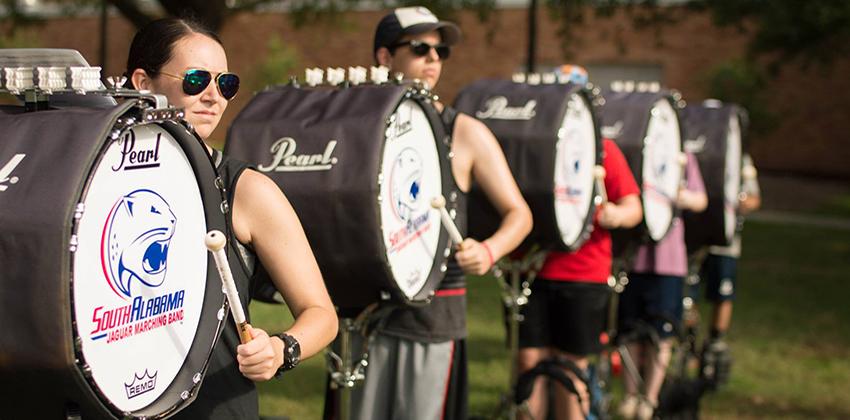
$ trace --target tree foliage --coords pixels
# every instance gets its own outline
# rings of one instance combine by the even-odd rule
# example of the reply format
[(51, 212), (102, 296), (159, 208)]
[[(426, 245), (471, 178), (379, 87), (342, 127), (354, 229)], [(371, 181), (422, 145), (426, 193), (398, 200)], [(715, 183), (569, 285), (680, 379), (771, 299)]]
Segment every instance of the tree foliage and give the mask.
[(710, 9), (717, 25), (733, 25), (741, 27), (748, 22), (755, 24), (756, 28), (750, 47), (750, 54), (755, 55), (769, 54), (775, 56), (774, 65), (800, 58), (804, 64), (814, 63), (829, 64), (835, 59), (846, 56), (850, 49), (850, 1), (842, 0), (701, 0), (697, 5)]
[[(836, 58), (846, 56), (850, 49), (850, 1), (844, 0), (563, 0), (544, 0), (550, 16), (560, 22), (559, 34), (566, 57), (581, 43), (581, 37), (575, 27), (584, 22), (590, 13), (598, 17), (609, 17), (621, 11), (630, 16), (635, 27), (658, 31), (666, 25), (676, 22), (680, 9), (709, 11), (718, 25), (731, 25), (754, 31), (749, 50), (752, 58), (764, 54), (774, 57), (776, 64), (799, 58), (805, 63), (814, 62), (828, 64)], [(217, 31), (233, 14), (270, 4), (282, 4), (281, 0), (157, 0), (159, 12), (146, 9), (140, 0), (105, 0), (136, 26), (142, 26), (162, 14), (183, 17), (193, 17)], [(338, 18), (345, 12), (376, 4), (374, 0), (289, 0), (285, 3), (291, 19), (298, 27), (321, 19)], [(485, 22), (496, 8), (495, 0), (382, 0), (378, 5), (387, 8), (412, 5), (424, 5), (443, 18), (454, 19), (460, 9), (473, 10)], [(4, 26), (7, 36), (11, 36), (17, 25), (32, 23), (38, 20), (25, 13), (19, 0), (0, 0), (0, 6), (4, 11), (4, 20), (12, 23)], [(98, 6), (102, 0), (40, 0), (44, 2), (72, 6)]]

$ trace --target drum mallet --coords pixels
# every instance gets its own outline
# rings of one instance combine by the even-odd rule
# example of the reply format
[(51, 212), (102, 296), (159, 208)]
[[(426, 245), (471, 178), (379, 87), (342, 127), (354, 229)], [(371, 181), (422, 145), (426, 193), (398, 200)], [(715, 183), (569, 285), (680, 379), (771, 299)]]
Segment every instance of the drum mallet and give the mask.
[(205, 238), (205, 244), (208, 249), (213, 255), (217, 268), (223, 284), (223, 290), (227, 298), (242, 343), (244, 344), (252, 340), (244, 312), (228, 261), (225, 250), (226, 238), (222, 232), (217, 230), (213, 230), (208, 232)]
[(757, 175), (757, 169), (752, 165), (745, 165), (742, 169), (742, 175), (744, 179), (751, 180), (756, 179)]
[(601, 165), (595, 165), (593, 170), (593, 174), (596, 185), (597, 190), (599, 194), (600, 202), (596, 204), (599, 205), (606, 203), (608, 200), (607, 192), (605, 187), (604, 180), (606, 173), (605, 168)]
[(443, 226), (445, 227), (451, 239), (459, 246), (463, 243), (463, 238), (445, 207), (446, 201), (442, 195), (434, 197), (431, 201), (431, 206), (435, 209), (439, 210), (441, 217)]

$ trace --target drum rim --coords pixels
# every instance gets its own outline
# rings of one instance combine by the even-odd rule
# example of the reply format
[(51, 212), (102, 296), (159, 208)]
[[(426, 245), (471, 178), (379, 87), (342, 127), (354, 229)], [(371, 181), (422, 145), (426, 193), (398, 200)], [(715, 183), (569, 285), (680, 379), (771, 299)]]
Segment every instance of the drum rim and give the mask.
[[(669, 103), (676, 117), (679, 137), (678, 148), (680, 155), (684, 153), (684, 144), (685, 136), (682, 112), (671, 90), (659, 92), (653, 101), (653, 105), (647, 118), (652, 118), (651, 111), (654, 107), (654, 104), (660, 101), (665, 100)], [(675, 220), (681, 216), (682, 212), (675, 204), (674, 200), (670, 205), (672, 211), (670, 220), (663, 232), (657, 240), (652, 238), (649, 227), (646, 222), (645, 209), (645, 205), (641, 204), (644, 211), (644, 216), (641, 220), (641, 235), (648, 243), (657, 244), (664, 240), (670, 232), (675, 224)], [(682, 185), (686, 181), (686, 169), (683, 167), (680, 173), (679, 185)], [(643, 168), (643, 156), (641, 156), (642, 163)], [(643, 192), (641, 188), (641, 201)]]
[[(380, 262), (387, 278), (394, 280), (384, 291), (389, 293), (389, 300), (381, 297), (381, 301), (387, 300), (412, 306), (422, 303), (427, 303), (433, 296), (445, 274), (450, 253), (451, 242), (441, 221), (438, 239), (438, 248), (429, 275), (423, 286), (413, 297), (409, 298), (398, 286), (392, 271), (385, 242), (381, 239), (378, 246), (382, 251), (379, 255)], [(449, 138), (438, 112), (433, 104), (432, 99), (424, 95), (421, 89), (416, 89), (416, 85), (406, 85), (393, 107), (393, 113), (407, 100), (413, 101), (423, 112), (428, 120), (434, 138), (438, 156), (438, 162), (441, 166), (441, 182), (443, 194), (457, 192), (452, 171)], [(379, 170), (378, 175), (376, 203), (381, 201), (381, 180), (384, 171)], [(382, 168), (386, 141), (385, 136), (381, 142), (379, 164)], [(379, 226), (382, 226), (381, 206), (377, 205), (375, 209), (375, 216)], [(444, 163), (448, 168), (443, 168)]]
[[(594, 129), (595, 165), (603, 165), (604, 144), (601, 132), (597, 110), (593, 100), (593, 91), (586, 87), (580, 87), (577, 85), (572, 85), (580, 88), (568, 93), (568, 96), (577, 95), (583, 100), (591, 116)], [(563, 250), (571, 252), (575, 251), (581, 248), (586, 241), (590, 239), (593, 229), (593, 223), (597, 209), (595, 202), (600, 193), (596, 182), (592, 182), (592, 187), (591, 198), (588, 211), (584, 219), (581, 232), (573, 243), (568, 244), (563, 241), (563, 237), (558, 231), (558, 246)], [(567, 110), (569, 99), (564, 104), (564, 108), (561, 114), (560, 121), (564, 119)], [(557, 219), (554, 224), (557, 226)]]
[[(68, 296), (71, 322), (70, 331), (74, 343), (75, 373), (86, 386), (84, 391), (95, 395), (95, 400), (110, 413), (119, 417), (141, 417), (157, 419), (172, 415), (194, 401), (203, 382), (213, 348), (223, 330), (224, 322), (210, 316), (224, 306), (224, 298), (217, 299), (214, 292), (220, 285), (216, 269), (211, 257), (207, 254), (207, 278), (200, 319), (192, 343), (185, 360), (178, 373), (160, 397), (141, 409), (128, 412), (120, 409), (107, 398), (95, 381), (82, 350), (82, 343), (76, 325), (76, 307), (74, 301), (74, 253), (68, 252), (69, 281)], [(120, 105), (112, 115), (112, 123), (107, 133), (100, 133), (100, 138), (104, 139), (97, 151), (92, 154), (83, 178), (83, 183), (74, 195), (77, 199), (76, 203), (82, 203), (89, 193), (90, 181), (96, 169), (102, 161), (106, 151), (118, 136), (112, 137), (113, 133), (117, 134), (134, 127), (150, 124), (157, 125), (171, 135), (187, 158), (194, 173), (204, 210), (206, 228), (226, 228), (227, 226), (219, 205), (225, 199), (217, 184), (218, 173), (203, 142), (185, 122), (165, 121), (148, 122), (138, 118), (133, 121), (124, 120), (126, 126), (119, 128), (121, 119), (139, 108), (139, 103), (129, 101)], [(79, 220), (72, 217), (70, 235), (76, 235), (79, 229)], [(213, 325), (217, 325), (209, 338), (204, 341), (203, 331)], [(203, 362), (199, 363), (191, 360), (196, 354), (204, 354)], [(199, 176), (199, 170), (209, 169), (210, 177)], [(200, 368), (190, 370), (185, 367), (191, 364)], [(193, 381), (195, 374), (201, 374), (200, 381)], [(187, 390), (189, 394), (185, 399), (179, 394)], [(185, 383), (192, 384), (187, 389)]]

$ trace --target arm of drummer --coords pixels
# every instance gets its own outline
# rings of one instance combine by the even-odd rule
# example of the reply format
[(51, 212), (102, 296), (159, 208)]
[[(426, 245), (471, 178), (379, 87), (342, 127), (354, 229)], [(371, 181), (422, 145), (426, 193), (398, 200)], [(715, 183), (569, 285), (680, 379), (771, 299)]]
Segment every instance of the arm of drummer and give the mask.
[(625, 158), (616, 143), (609, 139), (603, 139), (603, 165), (605, 169), (605, 177), (604, 182), (608, 198), (612, 200), (601, 204), (597, 214), (597, 221), (600, 226), (607, 229), (623, 228), (627, 229), (636, 226), (643, 218), (643, 210), (638, 187)]
[[(233, 208), (233, 225), (237, 239), (252, 246), (281, 294), (294, 317), (294, 323), (286, 332), (300, 343), (302, 359), (306, 359), (322, 350), (336, 336), (338, 325), (337, 317), (312, 251), (296, 213), (277, 185), (267, 177), (255, 171), (248, 170), (239, 178)], [(243, 375), (255, 381), (270, 380), (283, 362), (284, 343), (277, 337), (269, 337), (268, 333), (258, 328), (252, 328), (253, 340), (238, 347), (238, 359)]]
[(686, 153), (687, 161), (685, 168), (686, 174), (686, 186), (679, 189), (676, 204), (678, 208), (696, 213), (700, 213), (706, 209), (708, 204), (708, 199), (698, 162), (695, 156), (691, 153)]
[(456, 174), (460, 185), (468, 188), (471, 183), (468, 174), (479, 184), (490, 201), (502, 217), (499, 229), (491, 236), (481, 243), (469, 238), (464, 241), (460, 251), (456, 253), (456, 259), (465, 272), (478, 275), (486, 273), (494, 262), (515, 249), (532, 229), (532, 214), (514, 179), (502, 150), (493, 134), (482, 122), (464, 114), (459, 114), (456, 123), (453, 144), (454, 159), (463, 159), (471, 170)]
[(748, 214), (757, 210), (761, 207), (761, 197), (760, 188), (757, 177), (757, 171), (749, 154), (744, 154), (743, 161), (742, 178), (743, 180), (741, 192), (739, 196), (739, 211), (744, 215)]

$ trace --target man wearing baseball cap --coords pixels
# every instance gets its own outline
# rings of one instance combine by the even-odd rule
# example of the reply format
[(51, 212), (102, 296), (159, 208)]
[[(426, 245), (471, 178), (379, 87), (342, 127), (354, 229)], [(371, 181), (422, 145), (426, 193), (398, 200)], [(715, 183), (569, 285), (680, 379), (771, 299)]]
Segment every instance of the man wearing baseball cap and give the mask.
[[(458, 195), (449, 199), (448, 207), (456, 213), (455, 222), (463, 234), (466, 226), (466, 197), (473, 181), (479, 184), (502, 217), (501, 226), (495, 234), (481, 242), (469, 238), (457, 245), (449, 261), (445, 275), (430, 304), (424, 307), (407, 307), (394, 309), (371, 342), (365, 383), (352, 391), (352, 419), (467, 419), (466, 334), (466, 297), (465, 274), (482, 275), (488, 272), (496, 261), (519, 245), (532, 228), (531, 212), (520, 192), (497, 140), (483, 123), (436, 101), (436, 107), (451, 138), (451, 167)], [(449, 58), (451, 46), (460, 40), (460, 30), (455, 24), (439, 20), (425, 7), (398, 8), (382, 18), (377, 27), (373, 47), (373, 58), (378, 64), (388, 67), (392, 74), (403, 73), (405, 79), (418, 79), (427, 83), (433, 89), (438, 83), (445, 60)]]

